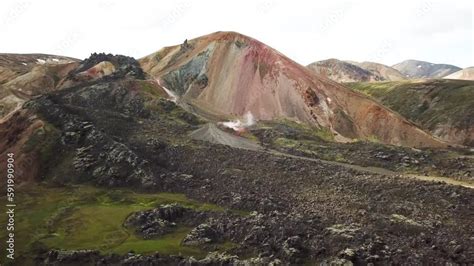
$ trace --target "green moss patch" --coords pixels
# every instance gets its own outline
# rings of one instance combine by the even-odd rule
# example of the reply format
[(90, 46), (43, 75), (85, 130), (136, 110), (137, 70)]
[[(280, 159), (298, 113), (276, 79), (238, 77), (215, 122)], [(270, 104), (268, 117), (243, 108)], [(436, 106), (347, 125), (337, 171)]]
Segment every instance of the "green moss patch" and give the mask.
[[(97, 249), (104, 253), (116, 253), (123, 254), (132, 251), (142, 254), (157, 252), (164, 254), (179, 254), (200, 257), (205, 256), (207, 252), (197, 247), (191, 247), (181, 246), (181, 240), (193, 229), (183, 226), (177, 226), (176, 230), (157, 239), (146, 240), (134, 235), (133, 232), (123, 226), (125, 219), (134, 212), (153, 208), (163, 204), (176, 202), (184, 206), (198, 210), (213, 211), (224, 211), (224, 208), (208, 203), (203, 203), (188, 199), (185, 195), (172, 193), (137, 193), (130, 190), (110, 190), (88, 186), (75, 186), (55, 188), (38, 185), (24, 186), (17, 192), (16, 225), (15, 231), (16, 255), (18, 261), (31, 262), (36, 252), (55, 248), (60, 249)], [(0, 232), (0, 241), (6, 241), (6, 230)], [(0, 223), (5, 224), (6, 216), (1, 216)], [(5, 258), (4, 250), (0, 250), (0, 257)], [(221, 247), (226, 250), (228, 243)]]
[(429, 80), (427, 81), (411, 81), (389, 82), (367, 83), (347, 83), (346, 85), (351, 88), (374, 98), (381, 103), (428, 130), (435, 130), (438, 125), (446, 125), (458, 127), (462, 129), (467, 128), (472, 125), (472, 117), (474, 117), (474, 82), (462, 80)]

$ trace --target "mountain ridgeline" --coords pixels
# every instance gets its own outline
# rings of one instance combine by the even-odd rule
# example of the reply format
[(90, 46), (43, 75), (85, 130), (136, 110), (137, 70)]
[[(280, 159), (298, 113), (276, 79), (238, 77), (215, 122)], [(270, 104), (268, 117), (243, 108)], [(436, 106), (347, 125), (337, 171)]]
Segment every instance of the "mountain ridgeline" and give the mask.
[(399, 71), (403, 74), (408, 78), (441, 78), (451, 74), (462, 69), (459, 67), (447, 64), (436, 64), (428, 62), (416, 60), (407, 60), (402, 62), (401, 62), (392, 66), (395, 69)]
[(359, 139), (375, 138), (384, 143), (399, 145), (443, 147), (444, 143), (434, 138), (400, 116), (362, 94), (353, 91), (320, 75), (297, 63), (270, 47), (252, 38), (233, 32), (219, 32), (187, 41), (180, 45), (167, 47), (140, 60), (143, 69), (160, 84), (177, 94), (180, 102), (200, 111), (202, 115), (209, 115), (223, 119), (243, 115), (249, 111), (259, 120), (269, 120), (283, 118), (291, 119), (329, 130), (337, 140), (344, 141)]
[(399, 81), (372, 83), (346, 83), (347, 86), (368, 95), (417, 124), (435, 136), (449, 143), (464, 145), (469, 146), (474, 146), (474, 81), (468, 80), (436, 79), (431, 80), (419, 81)]
[(308, 65), (307, 67), (314, 72), (320, 75), (324, 76), (337, 82), (366, 82), (389, 81), (405, 80), (405, 77), (398, 70), (382, 64), (371, 62), (363, 62), (361, 63), (353, 61), (343, 61), (336, 59), (327, 59), (329, 60), (318, 61)]

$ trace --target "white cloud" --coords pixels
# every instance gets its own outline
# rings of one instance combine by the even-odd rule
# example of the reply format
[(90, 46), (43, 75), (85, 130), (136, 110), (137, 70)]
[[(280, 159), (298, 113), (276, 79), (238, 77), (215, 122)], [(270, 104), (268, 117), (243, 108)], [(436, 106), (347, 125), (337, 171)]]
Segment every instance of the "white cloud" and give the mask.
[(0, 5), (0, 52), (30, 53), (35, 52), (61, 54), (81, 58), (87, 57), (91, 52), (106, 52), (119, 53), (140, 57), (153, 52), (164, 46), (178, 44), (184, 40), (220, 30), (233, 30), (256, 38), (270, 45), (300, 63), (307, 64), (313, 61), (329, 58), (337, 58), (361, 61), (374, 60), (390, 65), (409, 58), (431, 61), (437, 63), (450, 63), (465, 67), (474, 65), (473, 40), (473, 4), (471, 0), (449, 1), (421, 0), (417, 1), (289, 1), (277, 0), (215, 1), (206, 0), (148, 1), (114, 1), (110, 0), (94, 1), (39, 1), (27, 0), (23, 1), (1, 0)]

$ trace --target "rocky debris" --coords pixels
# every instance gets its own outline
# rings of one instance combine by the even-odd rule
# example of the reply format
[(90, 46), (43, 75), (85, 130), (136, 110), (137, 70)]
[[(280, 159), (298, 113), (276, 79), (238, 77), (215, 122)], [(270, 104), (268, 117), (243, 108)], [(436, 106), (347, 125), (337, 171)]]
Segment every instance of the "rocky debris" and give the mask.
[(346, 259), (350, 261), (352, 261), (356, 258), (357, 254), (355, 250), (348, 248), (345, 249), (339, 253), (339, 255), (342, 259)]
[(129, 227), (134, 228), (136, 233), (145, 239), (150, 239), (158, 237), (170, 232), (177, 226), (177, 223), (186, 213), (193, 212), (189, 209), (181, 206), (177, 204), (170, 204), (166, 205), (162, 205), (158, 208), (150, 210), (137, 212), (129, 216), (125, 222), (125, 226)]
[(403, 223), (414, 226), (421, 226), (423, 225), (419, 223), (402, 215), (398, 214), (392, 214), (390, 218), (390, 221), (397, 223)]
[(115, 71), (110, 75), (103, 77), (109, 80), (121, 78), (128, 76), (138, 79), (145, 79), (145, 74), (141, 68), (137, 60), (131, 57), (120, 55), (116, 55), (101, 53), (92, 53), (90, 57), (82, 61), (80, 66), (68, 77), (74, 79), (74, 76), (77, 74), (87, 70), (102, 62), (111, 62), (115, 67)]
[(205, 258), (199, 259), (192, 257), (186, 258), (181, 256), (163, 255), (156, 253), (152, 255), (145, 255), (130, 253), (123, 255), (102, 255), (97, 251), (81, 250), (73, 251), (53, 250), (36, 258), (36, 262), (40, 265), (56, 266), (63, 265), (136, 265), (148, 265), (152, 266), (165, 265), (193, 265), (197, 266), (222, 265), (245, 266), (270, 265), (268, 266), (284, 265), (281, 260), (270, 257), (258, 257), (246, 259), (241, 259), (237, 256), (218, 252), (210, 252)]
[(360, 225), (352, 224), (347, 225), (341, 224), (336, 224), (326, 228), (326, 230), (332, 234), (341, 236), (342, 237), (350, 239), (354, 237), (357, 232), (360, 231)]
[[(297, 235), (298, 232), (312, 230), (317, 230), (311, 227), (312, 222), (301, 223), (287, 213), (274, 212), (267, 214), (253, 213), (245, 217), (226, 214), (216, 216), (192, 230), (183, 241), (183, 245), (199, 245), (215, 243), (226, 240), (239, 244), (235, 251), (241, 250), (243, 253), (250, 248), (253, 250), (257, 250), (261, 257), (272, 257), (281, 259), (285, 261), (302, 262), (301, 258), (305, 258), (307, 251), (306, 242), (302, 236)], [(291, 226), (282, 226), (282, 223)], [(274, 232), (280, 232), (275, 235)]]
[(238, 264), (240, 262), (238, 258), (238, 256), (226, 254), (227, 253), (211, 252), (203, 259), (198, 262), (201, 263), (209, 265), (213, 265), (217, 263), (219, 264), (226, 265)]
[(379, 159), (386, 160), (390, 160), (391, 157), (393, 157), (389, 154), (385, 153), (381, 151), (377, 151), (379, 152), (374, 153), (374, 157)]
[(298, 257), (302, 257), (303, 255), (304, 249), (303, 242), (300, 236), (292, 236), (283, 242), (283, 246), (282, 248), (285, 255), (291, 258)]
[(378, 263), (385, 262), (389, 261), (392, 255), (392, 251), (390, 249), (383, 240), (379, 237), (374, 237), (376, 238), (359, 248), (356, 252), (357, 256), (352, 258), (353, 261), (361, 262), (374, 263)]
[(340, 258), (335, 258), (331, 260), (326, 260), (321, 263), (320, 265), (323, 266), (350, 266), (354, 265), (352, 262), (346, 259)]
[[(256, 249), (256, 253), (266, 256), (274, 255), (283, 261), (296, 263), (299, 259), (288, 255), (324, 257), (336, 256), (342, 250), (350, 248), (357, 252), (353, 263), (384, 262), (404, 261), (403, 256), (418, 249), (418, 256), (406, 255), (412, 258), (412, 262), (422, 262), (424, 258), (433, 258), (432, 244), (416, 240), (417, 247), (406, 247), (415, 235), (423, 232), (436, 238), (440, 241), (447, 235), (455, 234), (467, 241), (464, 230), (470, 230), (464, 225), (460, 225), (465, 229), (447, 227), (437, 222), (454, 215), (452, 207), (445, 200), (458, 202), (454, 205), (464, 205), (468, 203), (455, 196), (462, 190), (462, 195), (471, 191), (457, 187), (425, 183), (414, 180), (387, 176), (365, 175), (335, 166), (331, 167), (314, 162), (302, 161), (240, 150), (234, 150), (219, 146), (212, 146), (198, 151), (193, 149), (194, 155), (184, 152), (178, 155), (180, 163), (179, 168), (193, 176), (179, 179), (187, 185), (189, 196), (199, 199), (209, 199), (213, 202), (222, 205), (245, 209), (251, 205), (258, 210), (245, 217), (223, 217), (206, 222), (226, 239), (238, 244), (242, 247)], [(396, 212), (424, 226), (412, 226), (403, 222), (392, 222), (389, 217)], [(292, 252), (289, 237), (298, 236), (306, 249), (299, 252)], [(429, 203), (438, 205), (435, 209), (422, 207), (433, 198), (441, 199)], [(243, 168), (257, 161), (262, 162), (262, 167)], [(385, 245), (379, 245), (373, 233), (382, 234), (380, 241)], [(205, 154), (213, 154), (213, 161), (208, 161)], [(451, 231), (451, 233), (440, 233), (440, 228)], [(459, 256), (457, 261), (462, 261), (466, 257)], [(237, 194), (242, 200), (234, 201)], [(195, 166), (191, 168), (186, 167), (187, 163)], [(271, 204), (258, 204), (266, 201)], [(349, 264), (353, 261), (344, 258)], [(281, 179), (274, 175), (278, 172)], [(273, 174), (267, 173), (270, 168)], [(438, 256), (439, 261), (445, 261)], [(216, 160), (222, 163), (215, 164)], [(430, 228), (436, 228), (436, 232)]]
[[(472, 231), (469, 223), (470, 203), (474, 194), (468, 189), (387, 176), (367, 175), (339, 166), (278, 156), (266, 153), (235, 149), (219, 145), (194, 146), (162, 145), (146, 135), (139, 142), (121, 135), (128, 147), (134, 147), (135, 153), (153, 162), (157, 152), (163, 153), (167, 159), (166, 166), (171, 175), (160, 178), (161, 185), (171, 191), (185, 193), (188, 197), (233, 208), (253, 210), (249, 215), (235, 215), (227, 212), (214, 215), (186, 211), (182, 217), (168, 223), (184, 223), (197, 227), (201, 224), (207, 224), (195, 232), (211, 230), (219, 238), (239, 245), (228, 255), (259, 254), (255, 261), (278, 262), (285, 264), (300, 264), (309, 259), (336, 261), (347, 264), (388, 263), (405, 263), (418, 264), (430, 261), (437, 263), (453, 262), (466, 263), (472, 258), (469, 238), (465, 234)], [(120, 263), (127, 259), (138, 265), (154, 261), (175, 265), (182, 262), (198, 264), (198, 259), (155, 256), (143, 256), (135, 254), (130, 256), (103, 257), (106, 262)], [(401, 226), (386, 218), (395, 213), (402, 215), (416, 221), (464, 221), (455, 225), (439, 224), (434, 231), (428, 227)], [(143, 224), (163, 215), (171, 219), (178, 216), (179, 211), (163, 211), (155, 210), (147, 212), (153, 219), (142, 218)], [(340, 253), (348, 248), (354, 250), (356, 254), (353, 258), (350, 252)], [(194, 234), (202, 238), (213, 239), (205, 234)], [(148, 123), (154, 130), (157, 124)], [(456, 244), (448, 245), (451, 240), (456, 240)], [(153, 226), (163, 228), (159, 222)], [(453, 254), (449, 258), (444, 254)], [(161, 129), (166, 133), (167, 127)]]
[[(151, 180), (150, 166), (147, 160), (143, 160), (130, 146), (124, 144), (122, 135), (125, 131), (117, 125), (126, 123), (125, 127), (130, 126), (127, 116), (147, 117), (148, 113), (144, 106), (143, 99), (128, 88), (127, 84), (110, 82), (109, 83), (93, 84), (76, 90), (72, 93), (61, 91), (54, 94), (42, 96), (27, 103), (25, 107), (38, 113), (47, 119), (61, 131), (61, 147), (57, 147), (62, 151), (75, 150), (72, 164), (75, 170), (74, 176), (83, 181), (92, 179), (95, 183), (112, 186), (133, 185), (139, 184), (148, 187), (157, 186), (155, 181)], [(112, 116), (103, 117), (112, 114)]]
[(81, 264), (84, 265), (89, 264), (93, 264), (101, 259), (100, 251), (94, 250), (51, 250), (46, 254), (45, 258), (39, 258), (43, 265), (48, 265), (52, 266), (61, 265), (77, 265)]
[(252, 265), (267, 265), (272, 266), (284, 264), (280, 260), (275, 258), (269, 257), (261, 257), (246, 259), (241, 259), (237, 256), (225, 253), (215, 252), (210, 252), (204, 259), (198, 260), (192, 259), (188, 260), (188, 264), (190, 262), (191, 265), (233, 265), (237, 266)]
[(89, 145), (91, 146), (77, 148), (76, 150), (76, 154), (73, 160), (72, 164), (76, 170), (77, 171), (86, 170), (95, 165), (95, 161), (93, 156), (89, 153), (93, 148), (93, 146)]
[(182, 244), (188, 246), (201, 246), (207, 244), (215, 243), (219, 241), (221, 237), (221, 235), (213, 228), (208, 224), (204, 223), (199, 225), (195, 228), (183, 239)]
[[(393, 171), (404, 172), (404, 171), (426, 175), (445, 176), (467, 180), (474, 181), (474, 159), (469, 157), (464, 157), (452, 158), (452, 151), (439, 149), (414, 149), (405, 147), (389, 146), (377, 143), (364, 141), (349, 143), (337, 143), (325, 141), (310, 131), (280, 123), (276, 123), (269, 127), (255, 128), (251, 129), (251, 133), (255, 135), (259, 140), (262, 146), (299, 156), (335, 161), (339, 161), (364, 166), (371, 166), (385, 168)], [(278, 142), (278, 140), (288, 140), (288, 146)], [(468, 152), (461, 149), (460, 152)]]

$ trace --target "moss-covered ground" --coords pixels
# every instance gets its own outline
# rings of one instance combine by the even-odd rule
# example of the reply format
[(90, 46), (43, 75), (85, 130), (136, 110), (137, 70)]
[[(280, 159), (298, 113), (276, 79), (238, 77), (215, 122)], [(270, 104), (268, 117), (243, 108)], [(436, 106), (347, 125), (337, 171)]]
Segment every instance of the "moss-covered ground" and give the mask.
[[(199, 248), (182, 246), (180, 241), (193, 229), (185, 226), (177, 226), (176, 230), (157, 239), (146, 240), (134, 235), (132, 231), (124, 227), (123, 223), (127, 216), (134, 212), (153, 208), (161, 204), (172, 203), (178, 203), (184, 206), (205, 211), (223, 211), (224, 209), (213, 204), (203, 203), (188, 199), (185, 195), (173, 193), (138, 193), (125, 189), (117, 189), (111, 190), (83, 185), (73, 185), (65, 187), (51, 187), (38, 184), (20, 187), (16, 195), (16, 203), (15, 254), (16, 260), (29, 265), (38, 252), (50, 249), (95, 249), (105, 253), (117, 253), (122, 254), (132, 251), (142, 254), (157, 252), (164, 254), (179, 254), (198, 257), (203, 257), (207, 252)], [(0, 239), (4, 244), (6, 240), (6, 230), (1, 230)], [(220, 248), (225, 249), (234, 245), (225, 242)], [(6, 218), (3, 214), (0, 219), (1, 224), (5, 226)], [(5, 257), (5, 250), (1, 249), (0, 254), (3, 261)]]
[(389, 82), (363, 83), (345, 83), (351, 89), (359, 91), (374, 98), (386, 106), (399, 113), (406, 118), (416, 123), (426, 130), (435, 130), (438, 125), (448, 125), (463, 128), (471, 126), (474, 115), (474, 81), (458, 80), (428, 80), (426, 81), (407, 81)]

